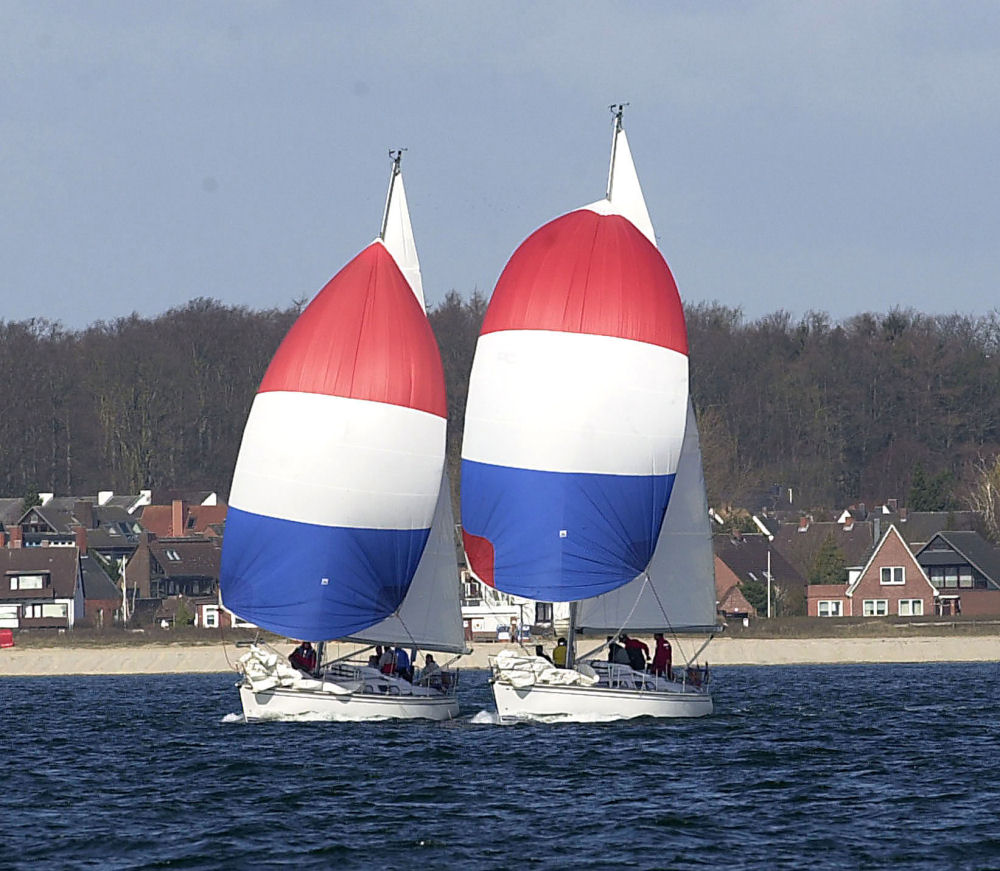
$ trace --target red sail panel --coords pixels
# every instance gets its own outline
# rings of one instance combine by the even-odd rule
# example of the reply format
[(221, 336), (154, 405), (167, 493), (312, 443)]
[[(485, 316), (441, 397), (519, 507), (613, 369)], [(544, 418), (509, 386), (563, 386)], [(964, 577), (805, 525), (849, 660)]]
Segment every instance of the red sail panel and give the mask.
[(399, 267), (381, 243), (375, 242), (355, 257), (327, 283), (294, 324), (277, 351), (258, 391), (290, 391), (322, 394), (382, 402), (416, 409), (447, 417), (445, 385), (439, 349), (427, 318)]
[(687, 355), (687, 337), (682, 307), (674, 278), (659, 251), (630, 221), (618, 215), (601, 215), (583, 208), (549, 222), (526, 239), (511, 258), (498, 281), (482, 326), (482, 334), (507, 330), (546, 330), (613, 336), (659, 345)]

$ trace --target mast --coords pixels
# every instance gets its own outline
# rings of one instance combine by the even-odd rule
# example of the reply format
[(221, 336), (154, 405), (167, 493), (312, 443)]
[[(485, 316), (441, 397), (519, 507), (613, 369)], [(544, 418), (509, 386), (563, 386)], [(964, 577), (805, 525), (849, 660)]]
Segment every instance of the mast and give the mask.
[(619, 133), (623, 130), (622, 120), (624, 109), (629, 103), (611, 104), (609, 107), (613, 115), (613, 126), (611, 152), (606, 197), (608, 200), (612, 200), (612, 191), (614, 179), (616, 153)]
[(578, 602), (574, 601), (570, 602), (569, 613), (568, 644), (568, 648), (566, 662), (566, 669), (573, 669), (575, 662), (575, 641), (577, 621), (577, 614)]
[(379, 239), (385, 240), (386, 233), (390, 212), (390, 207), (392, 200), (396, 179), (401, 174), (401, 162), (402, 154), (405, 148), (398, 149), (390, 149), (389, 154), (392, 164), (390, 180), (385, 203), (383, 217), (379, 234)]

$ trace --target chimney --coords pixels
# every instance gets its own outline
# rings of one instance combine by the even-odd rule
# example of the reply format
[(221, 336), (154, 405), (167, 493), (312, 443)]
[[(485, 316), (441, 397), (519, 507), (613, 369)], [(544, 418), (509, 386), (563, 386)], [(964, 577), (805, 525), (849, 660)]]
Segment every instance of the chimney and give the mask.
[(881, 540), (881, 518), (877, 516), (873, 518), (873, 534), (874, 542), (877, 543)]
[(171, 532), (172, 536), (179, 537), (185, 535), (184, 522), (184, 504), (183, 500), (176, 499), (172, 501), (172, 513)]
[(810, 523), (809, 516), (800, 517), (798, 529), (797, 531), (800, 533), (804, 533), (808, 531)]
[(852, 532), (854, 525), (854, 518), (850, 515), (846, 520), (843, 526), (843, 532)]
[(23, 529), (19, 526), (13, 526), (10, 530), (10, 548), (15, 549), (21, 548), (23, 545)]
[(902, 522), (906, 522), (908, 518), (907, 516), (908, 512), (908, 509), (904, 507), (899, 509), (900, 521)]
[(6, 534), (4, 530), (0, 529), (0, 548), (6, 547)]
[(895, 512), (898, 506), (898, 502), (896, 498), (891, 498), (887, 500), (887, 505), (891, 511)]
[(79, 550), (81, 556), (87, 555), (87, 529), (82, 526), (76, 526), (74, 532), (75, 530), (76, 545)]
[(94, 509), (93, 503), (85, 500), (80, 500), (74, 503), (73, 514), (80, 525), (87, 529), (91, 529), (96, 528)]

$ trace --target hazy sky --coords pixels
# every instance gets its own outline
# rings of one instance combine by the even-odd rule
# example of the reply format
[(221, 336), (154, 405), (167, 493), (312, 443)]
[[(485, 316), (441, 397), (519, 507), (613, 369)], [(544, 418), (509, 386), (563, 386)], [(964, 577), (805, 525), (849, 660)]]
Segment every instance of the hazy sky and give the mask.
[(604, 194), (610, 138), (609, 103), (627, 100), (626, 127), (659, 242), (687, 303), (718, 299), (755, 317), (777, 309), (826, 311), (836, 318), (899, 305), (929, 312), (981, 313), (994, 309), (1000, 261), (1000, 4), (989, 2), (551, 2), (177, 2), (52, 2), (0, 0), (0, 319), (50, 318), (73, 328), (129, 314), (155, 315), (200, 295), (259, 310), (310, 297), (378, 232), (388, 178), (388, 148), (405, 146), (404, 173), (429, 305), (452, 289), (490, 291), (509, 254), (537, 225)]

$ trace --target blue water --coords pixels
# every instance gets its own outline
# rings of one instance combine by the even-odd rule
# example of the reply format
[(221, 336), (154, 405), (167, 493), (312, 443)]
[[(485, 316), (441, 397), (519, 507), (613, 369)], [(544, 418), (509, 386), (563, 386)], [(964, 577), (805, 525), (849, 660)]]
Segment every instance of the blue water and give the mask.
[(830, 868), (1000, 869), (1000, 704), (1000, 666), (993, 664), (928, 665), (718, 668), (713, 672), (717, 715), (698, 721), (639, 721), (611, 724), (493, 724), (486, 672), (464, 672), (463, 717), (447, 724), (242, 723), (231, 676), (0, 678), (3, 732), (0, 801), (0, 868), (5, 869), (543, 869)]

